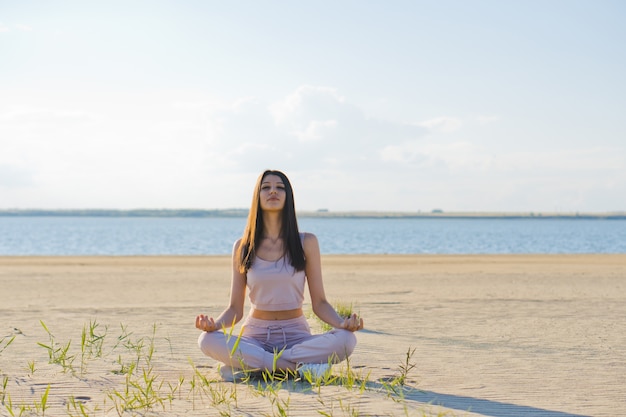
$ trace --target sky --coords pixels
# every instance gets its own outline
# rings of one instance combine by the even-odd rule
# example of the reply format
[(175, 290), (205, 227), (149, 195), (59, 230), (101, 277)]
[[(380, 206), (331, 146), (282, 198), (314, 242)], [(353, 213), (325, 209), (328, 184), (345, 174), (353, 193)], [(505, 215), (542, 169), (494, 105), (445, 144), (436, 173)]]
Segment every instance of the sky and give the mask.
[(298, 210), (369, 211), (607, 212), (626, 209), (626, 2), (601, 0), (457, 1), (216, 1), (202, 0), (70, 1), (0, 0), (0, 209), (137, 208), (248, 208), (257, 176), (266, 169), (281, 169), (292, 181)]

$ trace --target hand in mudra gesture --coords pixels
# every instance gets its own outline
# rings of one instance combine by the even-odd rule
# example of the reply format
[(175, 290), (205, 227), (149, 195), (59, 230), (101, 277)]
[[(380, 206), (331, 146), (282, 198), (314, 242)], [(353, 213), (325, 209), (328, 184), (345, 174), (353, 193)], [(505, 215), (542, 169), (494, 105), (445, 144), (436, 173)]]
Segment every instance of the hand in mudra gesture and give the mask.
[(358, 317), (356, 313), (354, 313), (349, 316), (345, 318), (340, 328), (354, 332), (363, 329), (364, 325), (363, 319)]
[(217, 330), (217, 326), (213, 318), (202, 314), (201, 314), (196, 317), (195, 326), (200, 330), (208, 332), (212, 332)]

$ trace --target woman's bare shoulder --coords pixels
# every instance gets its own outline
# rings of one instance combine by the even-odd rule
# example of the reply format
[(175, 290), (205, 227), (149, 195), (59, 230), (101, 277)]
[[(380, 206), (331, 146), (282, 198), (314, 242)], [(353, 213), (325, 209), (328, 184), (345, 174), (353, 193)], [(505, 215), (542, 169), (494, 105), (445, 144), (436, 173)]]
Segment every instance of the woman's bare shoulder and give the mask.
[(308, 240), (313, 241), (317, 241), (317, 237), (315, 234), (308, 232), (304, 232), (302, 233), (303, 237), (303, 241), (307, 242), (306, 241)]
[(238, 238), (234, 243), (232, 249), (233, 249), (233, 253), (237, 252), (241, 244), (242, 240), (242, 238)]
[(303, 247), (306, 253), (309, 250), (319, 250), (319, 245), (318, 240), (315, 234), (307, 232), (303, 233), (304, 236), (303, 241)]

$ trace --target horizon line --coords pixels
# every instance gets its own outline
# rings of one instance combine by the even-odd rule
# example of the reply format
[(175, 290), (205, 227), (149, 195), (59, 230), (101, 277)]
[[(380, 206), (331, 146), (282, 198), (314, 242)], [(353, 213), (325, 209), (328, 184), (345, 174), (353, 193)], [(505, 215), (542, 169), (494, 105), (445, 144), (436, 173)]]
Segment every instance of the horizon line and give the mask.
[[(419, 218), (550, 218), (626, 218), (626, 211), (519, 211), (485, 211), (481, 210), (463, 211), (445, 211), (441, 209), (435, 209), (428, 211), (352, 210), (340, 210), (319, 209), (315, 210), (296, 210), (298, 215), (302, 217), (359, 217), (382, 218)], [(0, 208), (0, 216), (4, 217), (19, 216), (27, 216), (38, 217), (49, 216), (68, 217), (72, 216), (83, 217), (219, 217), (246, 217), (250, 209), (244, 208), (224, 208), (220, 209), (170, 208), (101, 209), (95, 208), (48, 209), (36, 208), (23, 209), (13, 208)]]

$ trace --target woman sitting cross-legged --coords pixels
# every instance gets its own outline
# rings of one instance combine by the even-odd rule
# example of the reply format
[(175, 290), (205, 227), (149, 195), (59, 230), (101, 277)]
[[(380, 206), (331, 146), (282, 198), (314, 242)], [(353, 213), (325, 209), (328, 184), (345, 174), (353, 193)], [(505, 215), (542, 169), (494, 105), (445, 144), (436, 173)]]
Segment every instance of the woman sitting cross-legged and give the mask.
[[(292, 187), (287, 177), (281, 171), (266, 171), (258, 177), (246, 227), (242, 237), (234, 244), (232, 256), (232, 280), (229, 306), (216, 318), (201, 314), (196, 317), (195, 326), (202, 331), (198, 340), (201, 350), (208, 356), (223, 363), (220, 372), (224, 380), (233, 381), (240, 370), (255, 371), (298, 371), (302, 376), (308, 372), (317, 377), (328, 374), (331, 364), (345, 360), (354, 350), (356, 339), (354, 332), (363, 328), (363, 320), (355, 314), (342, 318), (326, 299), (322, 277), (320, 251), (316, 236), (310, 233), (299, 233)], [(334, 328), (327, 333), (312, 335), (302, 309), (305, 281), (308, 285), (313, 311), (320, 319)], [(241, 335), (226, 330), (240, 321), (243, 317), (246, 288), (248, 289), (251, 308), (243, 323)]]

